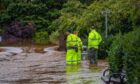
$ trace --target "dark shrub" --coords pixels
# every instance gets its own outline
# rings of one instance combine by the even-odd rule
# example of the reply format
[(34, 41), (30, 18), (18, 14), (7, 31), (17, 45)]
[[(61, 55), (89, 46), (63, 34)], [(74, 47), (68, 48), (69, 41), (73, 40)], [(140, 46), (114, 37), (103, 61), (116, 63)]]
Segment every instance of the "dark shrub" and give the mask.
[(18, 21), (13, 21), (12, 23), (7, 26), (6, 27), (5, 31), (3, 35), (3, 39), (6, 39), (4, 40), (9, 39), (13, 39), (11, 38), (18, 39), (25, 39), (32, 38), (33, 33), (35, 32), (35, 28), (33, 27), (32, 23), (29, 23), (25, 25), (22, 23)]
[(99, 59), (104, 59), (108, 56), (108, 52), (114, 38), (115, 37), (111, 36), (107, 38), (106, 38), (102, 36), (102, 40), (103, 39), (100, 45), (99, 52)]

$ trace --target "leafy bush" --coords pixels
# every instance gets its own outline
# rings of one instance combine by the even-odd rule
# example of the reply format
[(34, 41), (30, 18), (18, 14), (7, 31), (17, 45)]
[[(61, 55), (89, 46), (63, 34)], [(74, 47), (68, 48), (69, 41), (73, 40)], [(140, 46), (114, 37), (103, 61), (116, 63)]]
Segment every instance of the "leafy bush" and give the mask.
[(44, 44), (42, 45), (47, 44), (49, 43), (49, 36), (47, 31), (39, 31), (41, 32), (36, 32), (34, 37), (35, 43), (40, 44)]
[(14, 20), (18, 20), (22, 22), (26, 22), (26, 23), (30, 22), (34, 23), (37, 31), (48, 31), (48, 32), (50, 35), (52, 31), (56, 31), (49, 28), (48, 27), (52, 22), (52, 21), (56, 19), (60, 16), (60, 12), (59, 11), (62, 7), (62, 5), (67, 1), (65, 0), (60, 0), (62, 1), (58, 0), (5, 0), (7, 1), (3, 0), (2, 0), (0, 4), (1, 6), (2, 4), (2, 10), (0, 5), (0, 24), (1, 28), (6, 27), (4, 26), (10, 23)]
[(8, 14), (10, 14), (12, 16), (19, 17), (24, 16), (37, 15), (45, 15), (45, 12), (49, 11), (48, 10), (48, 9), (45, 4), (39, 4), (25, 3), (13, 3), (9, 5), (7, 9)]
[(122, 47), (122, 41), (121, 43), (122, 39), (122, 35), (120, 34), (118, 34), (115, 38), (115, 39), (112, 44), (110, 48), (108, 53), (109, 55), (108, 59), (110, 67), (110, 71), (111, 73), (118, 72), (123, 68), (123, 59), (124, 55)]
[(25, 3), (11, 3), (8, 7), (6, 13), (7, 11), (7, 13), (11, 18), (19, 20), (23, 22), (31, 22), (37, 25), (36, 26), (37, 31), (40, 30), (48, 30), (45, 28), (47, 28), (49, 23), (49, 19), (46, 17), (49, 16), (46, 12), (48, 12), (48, 9), (46, 5), (45, 4), (41, 4)]
[(126, 84), (139, 84), (140, 82), (140, 71), (139, 73), (140, 69), (140, 56), (139, 58), (140, 54), (140, 40), (139, 36), (140, 38), (140, 32), (139, 34), (140, 29), (139, 28), (135, 28), (137, 29), (129, 33), (124, 35), (125, 36), (119, 35), (117, 35), (110, 48), (109, 55), (108, 59), (111, 70), (111, 73), (120, 71), (120, 69), (122, 69), (126, 71), (126, 75), (128, 80), (127, 82), (129, 82)]
[(4, 13), (0, 13), (0, 25), (2, 28), (5, 24), (9, 24), (11, 21), (11, 17), (7, 14), (3, 12)]
[(125, 68), (127, 76), (128, 82), (128, 84), (139, 84), (140, 82), (140, 35), (139, 30), (140, 32), (140, 27), (137, 28), (139, 29), (137, 29), (132, 32), (131, 32), (124, 36), (123, 43), (123, 47), (125, 55), (125, 60), (124, 58), (125, 64)]
[(58, 44), (59, 40), (59, 32), (57, 31), (53, 32), (52, 33), (49, 37), (49, 41), (53, 44)]
[(103, 35), (102, 38), (103, 39), (100, 45), (99, 52), (99, 59), (104, 59), (108, 56), (108, 52), (111, 45), (114, 39), (114, 36), (109, 36), (111, 37), (105, 38)]

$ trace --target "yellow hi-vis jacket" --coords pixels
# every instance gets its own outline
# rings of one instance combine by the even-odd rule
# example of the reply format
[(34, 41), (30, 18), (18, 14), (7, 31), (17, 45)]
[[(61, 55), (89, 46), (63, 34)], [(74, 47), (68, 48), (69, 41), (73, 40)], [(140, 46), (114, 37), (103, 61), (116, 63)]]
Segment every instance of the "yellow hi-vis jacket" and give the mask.
[(77, 64), (77, 57), (78, 55), (76, 51), (74, 50), (76, 49), (69, 49), (69, 47), (79, 46), (78, 45), (78, 40), (76, 35), (75, 34), (71, 34), (69, 35), (68, 36), (66, 42), (67, 49), (66, 58), (66, 64)]
[(100, 42), (101, 44), (102, 39), (101, 35), (94, 29), (89, 33), (88, 40), (88, 49), (91, 48), (93, 48), (98, 49), (99, 47)]
[(77, 59), (80, 64), (81, 59), (81, 55), (83, 44), (79, 36), (78, 39), (78, 51), (77, 55), (78, 53), (78, 58)]

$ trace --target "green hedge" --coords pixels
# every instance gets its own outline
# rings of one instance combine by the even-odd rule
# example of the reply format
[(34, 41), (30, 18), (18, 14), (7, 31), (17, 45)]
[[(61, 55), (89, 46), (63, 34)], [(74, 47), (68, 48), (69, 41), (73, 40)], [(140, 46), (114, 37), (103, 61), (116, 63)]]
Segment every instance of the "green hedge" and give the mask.
[(36, 32), (34, 38), (35, 43), (40, 44), (44, 44), (42, 45), (47, 44), (49, 43), (49, 37), (48, 32), (44, 31), (39, 31), (41, 32)]
[(109, 55), (108, 59), (111, 71), (110, 69), (111, 74), (113, 72), (118, 72), (121, 67), (122, 70), (122, 66), (123, 64), (123, 68), (126, 72), (126, 74), (128, 81), (127, 81), (128, 83), (126, 84), (139, 84), (140, 82), (140, 55), (140, 32), (139, 34), (140, 29), (138, 27), (137, 29), (127, 34), (123, 35), (120, 34), (116, 36), (115, 41), (114, 39), (113, 43), (110, 48)]
[(125, 60), (124, 58), (125, 63), (124, 66), (125, 64), (125, 69), (127, 74), (128, 82), (128, 84), (139, 84), (140, 82), (140, 28), (124, 36), (123, 43), (123, 48), (125, 55)]
[(108, 53), (109, 57), (108, 55), (108, 59), (110, 67), (110, 71), (111, 73), (115, 72), (119, 72), (123, 65), (122, 66), (123, 62), (123, 55), (124, 57), (122, 46), (122, 42), (121, 38), (122, 40), (122, 36), (123, 35), (119, 34), (115, 37), (115, 39), (112, 44)]
[(49, 37), (49, 42), (52, 44), (59, 44), (59, 32), (57, 31), (53, 32), (52, 33)]
[[(42, 1), (40, 1), (37, 3), (34, 2), (36, 1), (32, 1), (29, 3), (25, 1), (25, 2), (20, 1), (16, 3), (17, 2), (12, 1), (8, 3), (7, 7), (1, 11), (0, 16), (0, 24), (1, 28), (5, 27), (5, 25), (7, 25), (13, 21), (16, 20), (20, 21), (24, 23), (32, 22), (32, 23), (36, 25), (34, 25), (36, 29), (36, 31), (48, 31), (49, 35), (50, 34), (55, 30), (51, 28), (49, 28), (49, 26), (52, 22), (52, 21), (56, 19), (60, 16), (60, 11), (59, 13), (60, 8), (56, 8), (58, 7), (56, 6), (61, 7), (63, 3), (61, 3), (57, 1), (53, 1), (54, 3), (46, 4), (48, 3), (46, 2), (50, 2), (51, 1), (46, 1), (44, 0), (46, 3), (42, 3)], [(53, 6), (54, 4), (55, 4), (54, 8)], [(52, 6), (51, 8), (48, 7)], [(64, 0), (60, 1), (62, 2)], [(2, 3), (4, 3), (3, 1)], [(58, 3), (60, 4), (57, 4)]]

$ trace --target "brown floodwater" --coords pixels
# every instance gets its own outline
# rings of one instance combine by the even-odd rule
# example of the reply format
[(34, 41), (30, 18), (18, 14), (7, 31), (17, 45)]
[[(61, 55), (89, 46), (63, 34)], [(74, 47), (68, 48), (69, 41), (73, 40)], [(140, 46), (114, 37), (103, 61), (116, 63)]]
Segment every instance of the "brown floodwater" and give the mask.
[[(20, 50), (24, 50), (23, 47), (11, 47), (8, 49), (9, 47), (4, 47), (0, 48), (1, 50), (5, 50), (0, 52), (0, 84), (104, 84), (101, 80), (100, 78), (102, 73), (102, 70), (106, 68), (107, 66), (107, 62), (104, 60), (99, 60), (98, 65), (98, 67), (89, 66), (89, 64), (88, 60), (83, 60), (80, 65), (65, 65), (65, 52), (60, 51), (56, 51), (57, 46), (53, 47), (46, 47), (48, 48), (42, 47), (31, 47), (34, 48), (44, 48), (39, 50), (43, 52), (44, 53), (32, 52), (24, 52)], [(21, 52), (15, 52), (13, 53), (14, 50), (19, 51)], [(24, 48), (27, 49), (29, 48)], [(14, 49), (13, 51), (11, 50)]]

